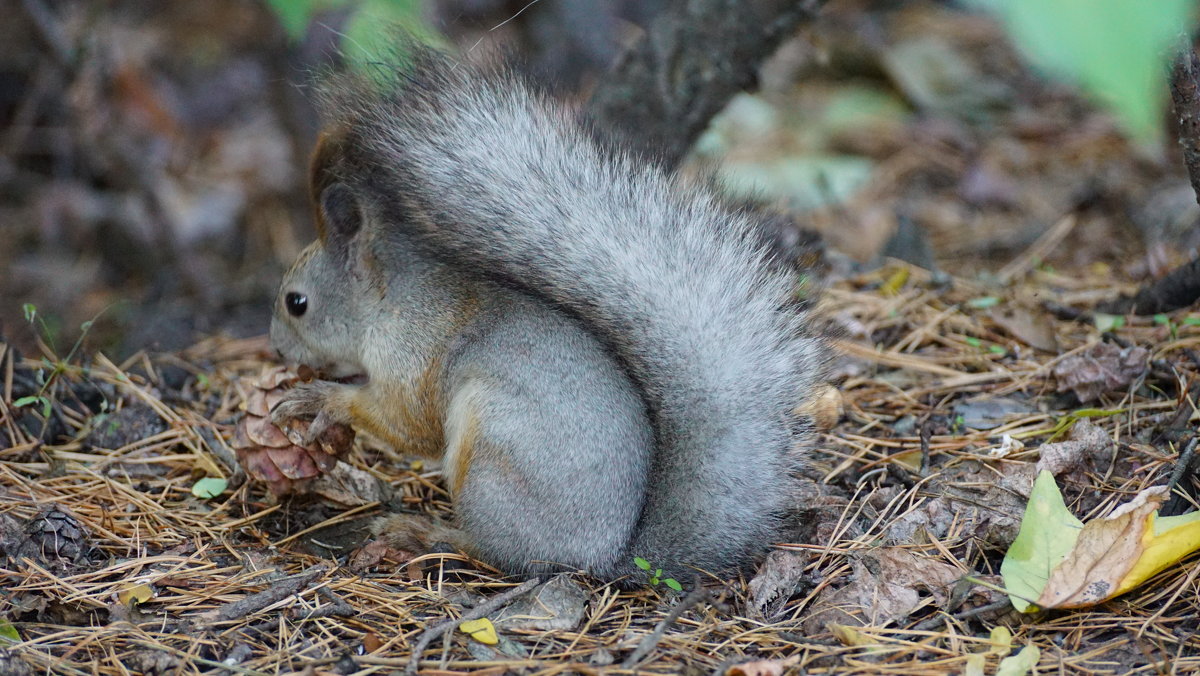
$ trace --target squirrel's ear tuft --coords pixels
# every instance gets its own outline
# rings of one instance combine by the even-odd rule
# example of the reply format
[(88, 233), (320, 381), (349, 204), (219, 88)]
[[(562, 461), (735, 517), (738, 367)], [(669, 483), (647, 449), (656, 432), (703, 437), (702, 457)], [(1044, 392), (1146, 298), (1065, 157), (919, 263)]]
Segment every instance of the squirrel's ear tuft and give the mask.
[(315, 214), (318, 235), (322, 242), (327, 242), (329, 225), (326, 221), (323, 202), (326, 189), (337, 181), (337, 169), (343, 159), (343, 150), (344, 134), (335, 131), (322, 134), (312, 154), (309, 170), (309, 192)]
[(319, 197), (320, 220), (324, 224), (322, 239), (326, 248), (338, 252), (346, 251), (350, 242), (362, 227), (362, 214), (356, 197), (346, 184), (334, 182), (325, 187)]

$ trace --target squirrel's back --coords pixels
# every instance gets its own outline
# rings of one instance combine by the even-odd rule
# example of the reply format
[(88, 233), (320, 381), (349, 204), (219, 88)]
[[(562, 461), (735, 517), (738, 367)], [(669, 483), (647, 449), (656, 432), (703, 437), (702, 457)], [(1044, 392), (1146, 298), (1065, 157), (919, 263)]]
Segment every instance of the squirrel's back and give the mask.
[(459, 267), (465, 274), (486, 276), (547, 300), (580, 319), (616, 357), (637, 385), (654, 425), (655, 445), (644, 508), (627, 552), (681, 575), (683, 565), (721, 571), (741, 566), (779, 535), (779, 518), (788, 508), (798, 447), (809, 442), (792, 412), (812, 391), (824, 359), (820, 340), (811, 336), (793, 303), (794, 281), (767, 257), (749, 216), (723, 208), (711, 195), (617, 148), (600, 145), (569, 111), (541, 96), (515, 76), (481, 73), (430, 51), (418, 49), (385, 86), (377, 78), (335, 77), (324, 88), (328, 115), (349, 150), (343, 179), (377, 198), (399, 234), (413, 238), (429, 254)]

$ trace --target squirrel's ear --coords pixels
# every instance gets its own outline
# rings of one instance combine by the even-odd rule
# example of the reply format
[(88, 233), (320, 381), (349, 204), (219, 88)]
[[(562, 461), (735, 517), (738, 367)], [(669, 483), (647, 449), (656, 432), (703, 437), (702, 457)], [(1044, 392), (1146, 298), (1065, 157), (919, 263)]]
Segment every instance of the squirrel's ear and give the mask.
[(335, 182), (325, 186), (319, 197), (319, 219), (323, 224), (322, 241), (326, 248), (338, 254), (347, 251), (350, 242), (360, 230), (363, 218), (357, 199), (350, 188), (344, 184)]
[(324, 211), (324, 195), (327, 188), (337, 182), (337, 168), (343, 157), (344, 134), (334, 131), (323, 133), (319, 138), (311, 157), (309, 169), (309, 193), (314, 212), (319, 240), (328, 242), (329, 228)]

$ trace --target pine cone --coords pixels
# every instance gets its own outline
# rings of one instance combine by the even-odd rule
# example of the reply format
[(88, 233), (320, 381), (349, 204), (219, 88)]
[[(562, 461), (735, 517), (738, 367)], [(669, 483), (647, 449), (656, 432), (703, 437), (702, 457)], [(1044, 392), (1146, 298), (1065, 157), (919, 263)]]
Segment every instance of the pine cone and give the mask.
[(44, 561), (51, 564), (76, 563), (80, 561), (90, 548), (88, 543), (89, 533), (85, 526), (68, 510), (55, 504), (50, 504), (42, 507), (38, 514), (25, 526), (26, 544), (26, 551), (40, 555)]
[[(355, 434), (349, 426), (333, 425), (311, 446), (301, 446), (294, 443), (285, 432), (270, 421), (270, 409), (280, 401), (287, 390), (302, 379), (281, 366), (266, 370), (255, 382), (245, 404), (246, 414), (236, 427), (233, 445), (242, 466), (251, 477), (266, 483), (274, 495), (302, 493), (306, 491), (311, 480), (333, 469), (339, 458), (347, 454), (353, 443)], [(307, 432), (309, 422), (298, 420), (289, 424), (294, 435), (301, 436)]]

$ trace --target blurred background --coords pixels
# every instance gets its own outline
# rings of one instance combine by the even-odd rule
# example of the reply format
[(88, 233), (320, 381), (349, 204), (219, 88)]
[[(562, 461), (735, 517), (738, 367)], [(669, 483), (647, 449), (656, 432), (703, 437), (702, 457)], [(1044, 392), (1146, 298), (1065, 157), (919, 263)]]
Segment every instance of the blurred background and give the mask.
[[(45, 322), (45, 339), (64, 353), (88, 322), (87, 345), (121, 356), (145, 348), (171, 351), (210, 334), (264, 334), (280, 274), (313, 234), (303, 178), (319, 124), (306, 91), (315, 69), (370, 54), (395, 22), (473, 62), (510, 58), (563, 100), (582, 107), (626, 49), (640, 42), (666, 12), (705, 4), (680, 0), (209, 0), (205, 2), (13, 0), (0, 20), (0, 335), (29, 351), (35, 344), (30, 312)], [(1198, 243), (1197, 206), (1176, 144), (1167, 83), (1170, 37), (1188, 29), (1196, 11), (1189, 0), (1166, 0), (1137, 21), (1017, 12), (1029, 2), (973, 2), (830, 0), (755, 68), (758, 87), (729, 101), (692, 145), (681, 167), (690, 172), (713, 167), (731, 199), (757, 202), (782, 214), (778, 246), (811, 259), (815, 237), (828, 274), (853, 274), (894, 256), (931, 270), (999, 283), (998, 270), (1057, 225), (1065, 239), (1036, 263), (1048, 269), (1110, 275), (1115, 283), (1137, 285), (1189, 259)], [(1152, 37), (1137, 55), (1122, 52), (1141, 32)], [(1069, 44), (1077, 32), (1101, 47)], [(707, 3), (736, 13), (738, 3)]]

